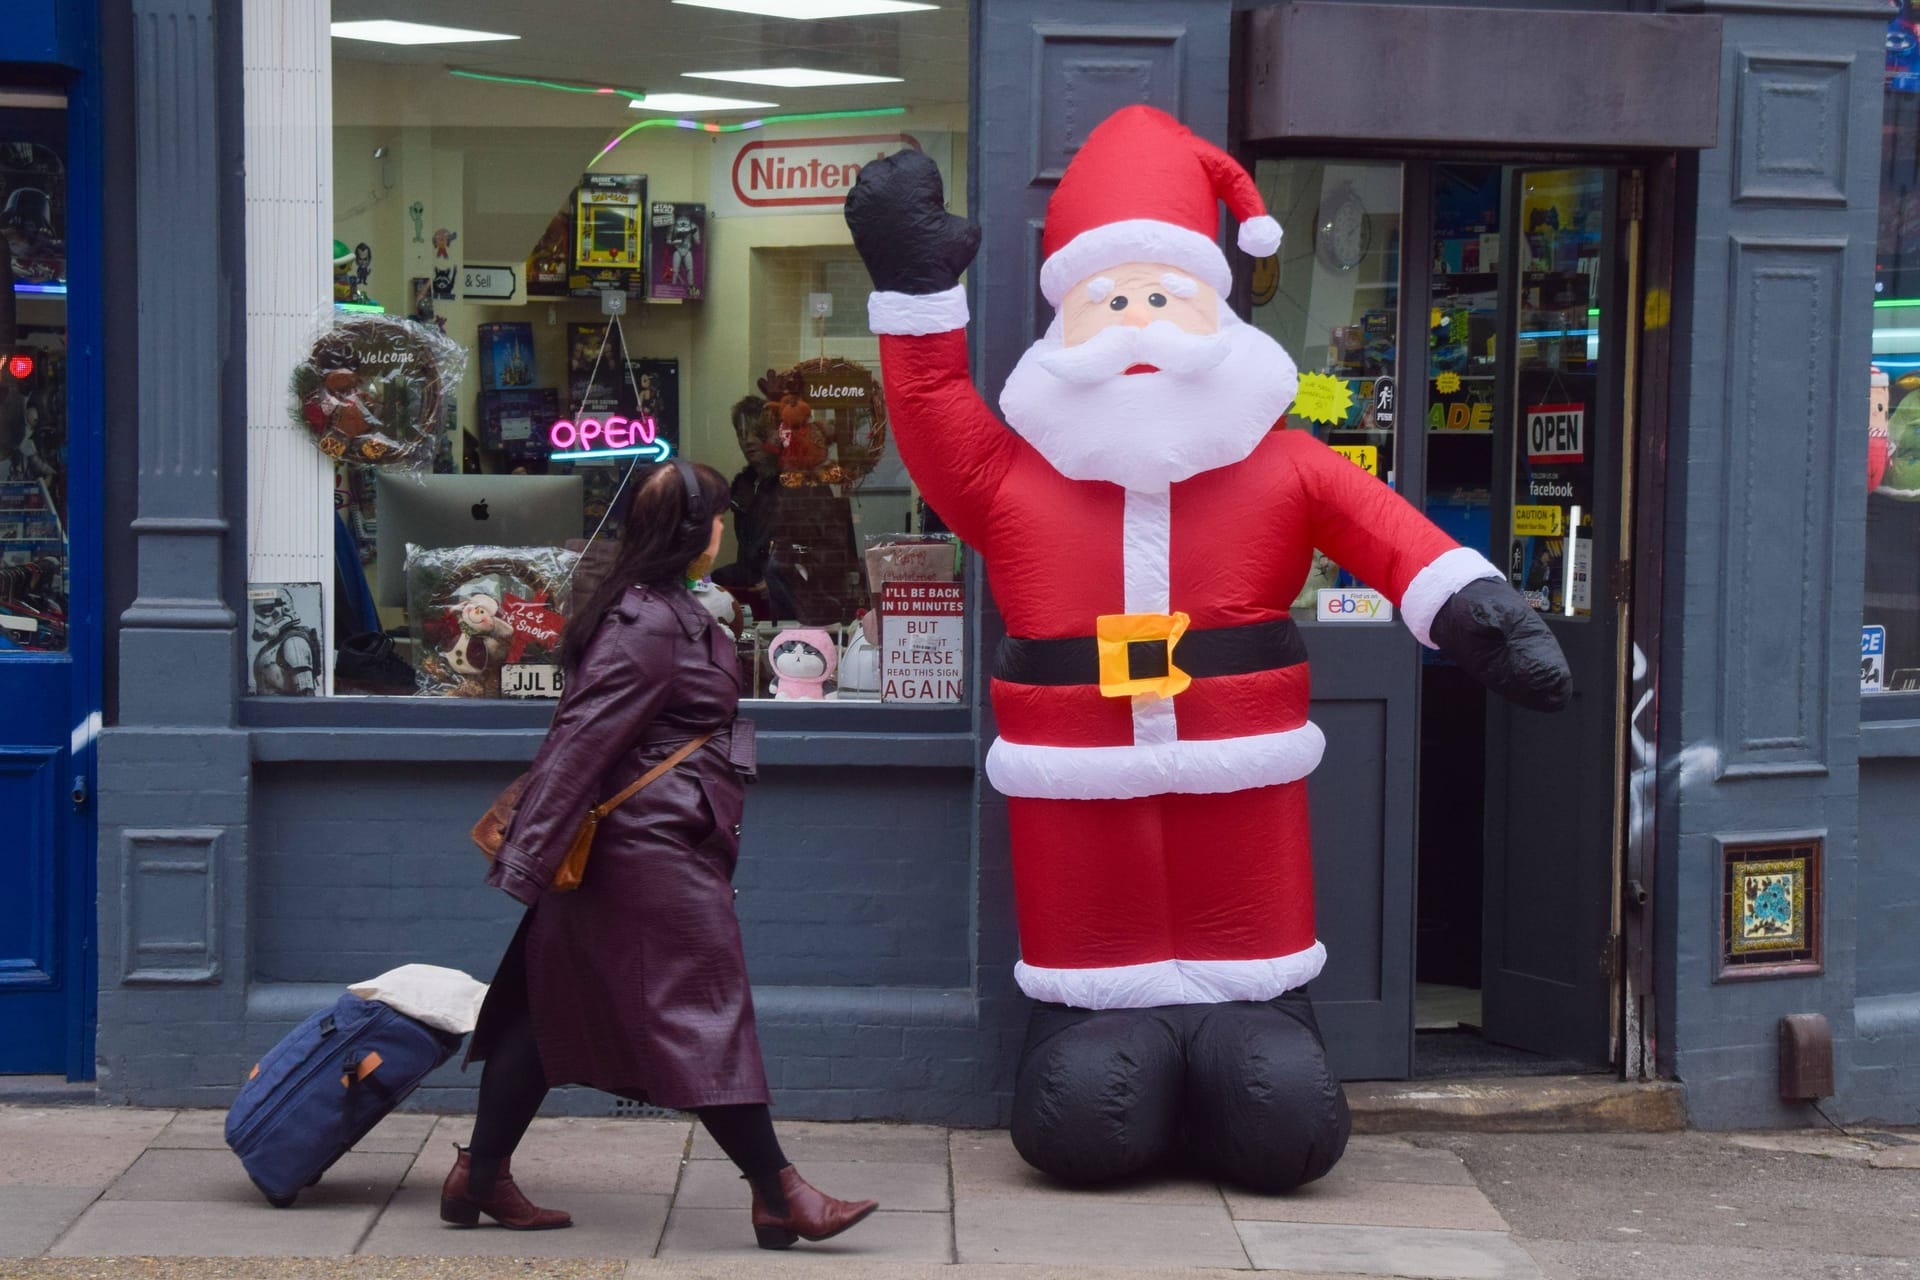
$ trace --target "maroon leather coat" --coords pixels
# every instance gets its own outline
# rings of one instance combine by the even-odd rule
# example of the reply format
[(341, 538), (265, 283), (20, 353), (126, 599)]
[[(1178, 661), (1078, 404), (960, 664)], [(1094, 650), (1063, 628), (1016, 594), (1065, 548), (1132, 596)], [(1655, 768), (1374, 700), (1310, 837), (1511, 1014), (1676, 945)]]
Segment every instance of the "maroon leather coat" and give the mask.
[[(769, 1101), (731, 889), (747, 778), (754, 774), (753, 725), (735, 719), (742, 684), (732, 639), (685, 589), (633, 587), (607, 616), (564, 692), (488, 881), (531, 906), (491, 988), (468, 1058), (481, 1060), (504, 1021), (529, 1008), (549, 1084), (583, 1084), (677, 1108)], [(601, 821), (580, 888), (564, 895), (544, 891), (589, 805), (607, 799), (692, 737), (718, 728), (716, 737)]]

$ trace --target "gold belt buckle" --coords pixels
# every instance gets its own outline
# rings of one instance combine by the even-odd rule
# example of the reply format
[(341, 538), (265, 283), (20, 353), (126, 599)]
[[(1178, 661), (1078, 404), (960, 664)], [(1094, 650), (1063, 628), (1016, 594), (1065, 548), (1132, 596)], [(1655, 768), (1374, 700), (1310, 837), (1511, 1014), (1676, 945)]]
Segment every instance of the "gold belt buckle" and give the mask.
[[(1187, 690), (1192, 678), (1173, 664), (1173, 651), (1190, 624), (1189, 614), (1177, 611), (1170, 614), (1158, 613), (1103, 615), (1096, 619), (1096, 643), (1099, 662), (1099, 688), (1102, 695), (1109, 697), (1130, 697), (1143, 694), (1169, 698)], [(1161, 676), (1135, 678), (1130, 674), (1129, 645), (1139, 642), (1162, 642), (1166, 647), (1167, 671)]]

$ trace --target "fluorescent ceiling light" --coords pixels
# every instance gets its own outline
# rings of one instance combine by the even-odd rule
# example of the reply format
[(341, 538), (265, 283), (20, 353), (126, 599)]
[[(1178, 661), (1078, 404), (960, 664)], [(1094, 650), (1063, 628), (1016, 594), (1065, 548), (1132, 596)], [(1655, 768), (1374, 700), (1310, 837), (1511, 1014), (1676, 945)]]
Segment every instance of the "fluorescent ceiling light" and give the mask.
[(890, 83), (901, 83), (900, 77), (882, 76), (788, 67), (750, 70), (681, 73), (685, 77), (785, 88), (799, 88)]
[(636, 109), (675, 112), (682, 112), (757, 109), (776, 107), (777, 103), (684, 93), (652, 93), (631, 100), (629, 106)]
[(815, 20), (902, 13), (919, 10), (937, 9), (938, 5), (900, 0), (673, 0), (678, 4), (796, 20)]
[(333, 37), (397, 45), (423, 45), (514, 40), (521, 38), (515, 35), (391, 20), (363, 20), (331, 22), (331, 33)]

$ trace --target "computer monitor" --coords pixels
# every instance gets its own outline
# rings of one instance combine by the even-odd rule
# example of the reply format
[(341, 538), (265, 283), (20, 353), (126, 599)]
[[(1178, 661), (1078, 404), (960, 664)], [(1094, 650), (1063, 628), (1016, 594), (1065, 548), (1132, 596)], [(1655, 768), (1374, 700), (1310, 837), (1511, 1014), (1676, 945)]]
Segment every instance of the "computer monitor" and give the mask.
[(377, 603), (385, 608), (406, 606), (405, 550), (409, 543), (430, 549), (472, 545), (515, 547), (560, 547), (583, 536), (584, 488), (579, 475), (543, 476), (429, 475), (382, 477), (378, 487)]

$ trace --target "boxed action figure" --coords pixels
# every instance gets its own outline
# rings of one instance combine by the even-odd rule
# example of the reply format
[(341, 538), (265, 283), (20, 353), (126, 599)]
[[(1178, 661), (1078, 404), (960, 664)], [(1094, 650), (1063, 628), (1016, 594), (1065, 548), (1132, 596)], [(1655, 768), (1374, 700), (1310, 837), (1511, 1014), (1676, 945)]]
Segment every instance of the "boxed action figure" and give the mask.
[(535, 378), (533, 327), (530, 322), (498, 322), (479, 325), (477, 333), (480, 359), (481, 392), (512, 390), (531, 386)]
[(648, 295), (655, 299), (698, 300), (704, 296), (705, 264), (704, 240), (706, 211), (704, 204), (656, 202), (651, 204)]

